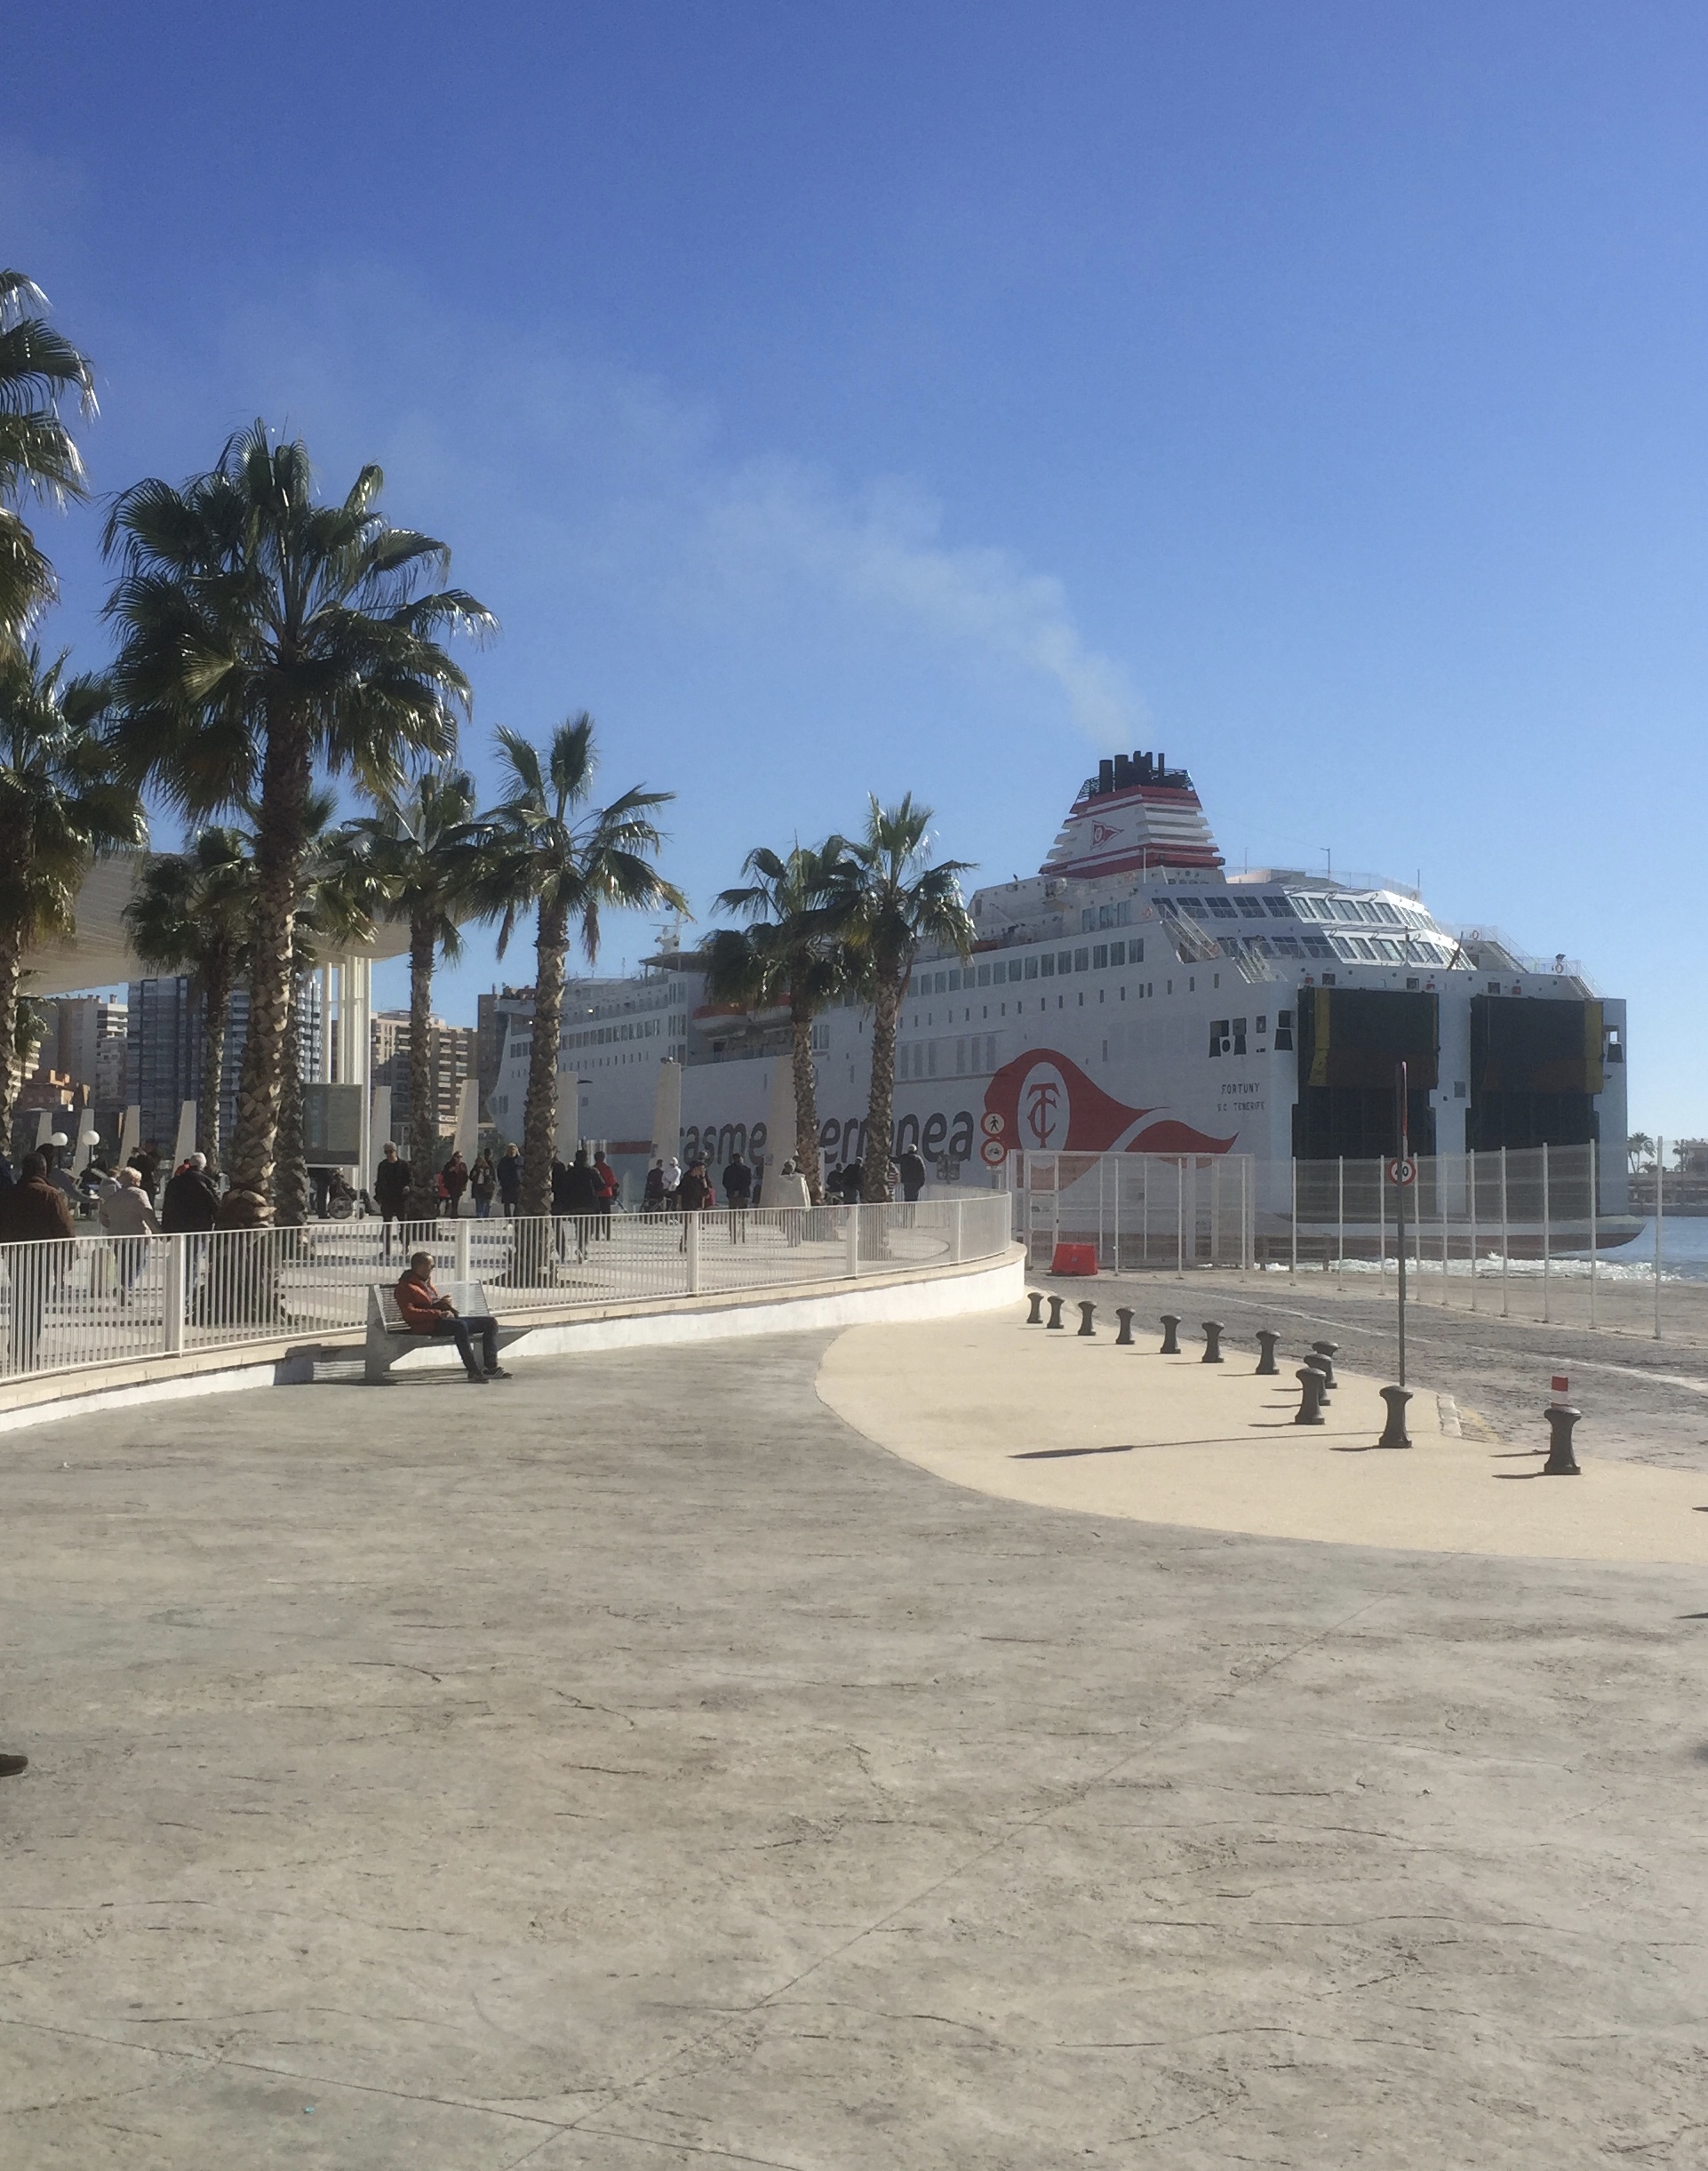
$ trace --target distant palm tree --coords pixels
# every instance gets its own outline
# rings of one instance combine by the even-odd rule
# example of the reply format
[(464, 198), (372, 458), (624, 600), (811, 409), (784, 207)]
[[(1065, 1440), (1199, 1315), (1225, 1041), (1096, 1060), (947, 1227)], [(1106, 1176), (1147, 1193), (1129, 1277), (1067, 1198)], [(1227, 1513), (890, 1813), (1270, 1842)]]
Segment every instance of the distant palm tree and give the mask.
[(1646, 1132), (1640, 1131), (1628, 1134), (1626, 1144), (1627, 1158), (1633, 1169), (1640, 1168), (1646, 1161), (1652, 1159), (1656, 1149), (1655, 1140)]
[(283, 1071), (272, 1198), (276, 1223), (298, 1227), (306, 1223), (309, 1190), (303, 1125), (302, 1063), (307, 1021), (306, 1005), (308, 976), (329, 956), (366, 946), (373, 938), (375, 909), (385, 902), (363, 854), (355, 848), (347, 833), (331, 826), (337, 804), (331, 790), (311, 791), (307, 810), (307, 846), (299, 867), (298, 901), (292, 924), (291, 998)]
[(558, 726), (542, 759), (540, 751), (519, 733), (501, 729), (497, 735), (509, 790), (484, 820), (491, 834), (482, 889), (486, 903), (501, 920), (497, 949), (501, 958), (523, 913), (531, 906), (536, 912), (536, 977), (532, 1040), (523, 1128), (523, 1214), (535, 1217), (549, 1212), (551, 1165), (557, 1120), (558, 1062), (567, 952), (577, 930), (589, 964), (597, 960), (602, 908), (687, 910), (686, 900), (650, 862), (664, 841), (650, 813), (674, 795), (633, 787), (602, 810), (588, 805), (597, 763), (592, 717), (585, 712)]
[(153, 479), (123, 492), (106, 523), (105, 547), (121, 571), (107, 610), (120, 627), (114, 758), (194, 819), (252, 801), (256, 810), (257, 896), (249, 1025), (222, 1218), (239, 1226), (267, 1218), (291, 1004), (293, 945), (309, 791), (317, 770), (350, 776), (377, 802), (395, 796), (414, 762), (449, 759), (470, 687), (438, 638), (451, 631), (488, 632), (496, 621), (471, 595), (451, 588), (417, 593), (424, 571), (443, 578), (450, 555), (443, 542), (389, 524), (378, 511), (382, 471), (366, 466), (341, 503), (317, 503), (307, 448), (299, 441), (274, 443), (261, 422), (229, 439), (214, 469), (177, 488)]
[(408, 1210), (416, 1218), (431, 1218), (435, 1211), (435, 1167), (440, 1134), (429, 1055), (432, 979), (438, 957), (453, 963), (462, 954), (459, 920), (475, 915), (490, 879), (490, 833), (475, 818), (475, 786), (466, 771), (448, 770), (423, 775), (408, 798), (346, 825), (346, 830), (392, 914), (408, 922), (410, 943), (410, 1161), (413, 1176)]
[(63, 395), (74, 391), (86, 416), (95, 412), (93, 373), (89, 361), (44, 321), (45, 298), (25, 274), (0, 269), (0, 657), (18, 651), (36, 615), (56, 593), (53, 570), (22, 515), (21, 505), (30, 496), (60, 506), (86, 495), (84, 471), (75, 442), (60, 412)]
[(27, 949), (45, 935), (74, 931), (76, 902), (83, 877), (96, 857), (145, 842), (146, 826), (136, 793), (109, 778), (100, 732), (107, 690), (100, 678), (66, 675), (64, 656), (45, 667), (33, 647), (0, 655), (0, 1140), (9, 1138), (13, 1101), (21, 1073), (15, 1020)]
[(220, 1115), (225, 1055), (233, 994), (248, 970), (254, 911), (254, 862), (251, 839), (237, 827), (209, 826), (196, 832), (182, 852), (156, 856), (146, 866), (123, 915), (132, 947), (143, 965), (156, 973), (187, 976), (202, 1010), (201, 1090), (197, 1104), (196, 1145), (216, 1174), (221, 1167)]
[(839, 917), (845, 938), (860, 959), (870, 986), (873, 1012), (870, 1090), (863, 1153), (863, 1199), (869, 1203), (888, 1201), (898, 1022), (901, 1002), (920, 947), (927, 944), (966, 959), (976, 932), (962, 898), (960, 877), (971, 869), (968, 862), (926, 863), (931, 810), (915, 805), (910, 794), (889, 810), (872, 797), (864, 835), (851, 845), (852, 887)]
[[(720, 893), (719, 908), (745, 914), (751, 923), (745, 929), (715, 930), (701, 952), (713, 999), (738, 1002), (748, 1010), (788, 1008), (795, 1118), (794, 1160), (815, 1203), (822, 1202), (823, 1189), (811, 1040), (814, 1019), (829, 1004), (858, 989), (858, 960), (840, 938), (856, 876), (844, 840), (834, 835), (818, 848), (794, 847), (784, 857), (762, 847), (751, 851), (743, 866), (752, 882)], [(773, 1154), (785, 1152), (782, 1141), (770, 1142)]]

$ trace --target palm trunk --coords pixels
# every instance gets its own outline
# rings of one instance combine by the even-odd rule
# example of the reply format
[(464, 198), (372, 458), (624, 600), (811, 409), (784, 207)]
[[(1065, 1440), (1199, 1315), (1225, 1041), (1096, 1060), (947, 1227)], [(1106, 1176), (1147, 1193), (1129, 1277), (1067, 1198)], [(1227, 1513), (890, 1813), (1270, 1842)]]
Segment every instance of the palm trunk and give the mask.
[(239, 1226), (262, 1225), (270, 1218), (281, 1094), (292, 1002), (293, 934), (304, 836), (305, 807), (312, 770), (310, 738), (294, 720), (269, 719), (256, 841), (256, 907), (250, 1009), (235, 1129), (229, 1156), (230, 1185), (220, 1207), (223, 1225)]
[(522, 1211), (524, 1216), (542, 1216), (550, 1212), (550, 1173), (557, 1125), (559, 1046), (564, 985), (567, 920), (563, 907), (539, 907), (533, 1028), (524, 1121)]
[(410, 948), (410, 1161), (412, 1173), (407, 1209), (413, 1219), (430, 1220), (435, 1216), (437, 1200), (435, 1178), (438, 1135), (432, 1068), (429, 1058), (431, 994), (435, 950), (432, 922), (418, 916), (411, 921)]
[(823, 1203), (822, 1168), (819, 1150), (815, 1077), (811, 1049), (812, 1017), (810, 1011), (801, 1011), (791, 1005), (792, 1065), (795, 1113), (795, 1167), (805, 1177), (813, 1204)]
[(203, 986), (203, 1039), (200, 1094), (197, 1104), (196, 1147), (206, 1155), (210, 1172), (217, 1177), (220, 1171), (222, 1082), (231, 997), (231, 981), (227, 975), (209, 975)]
[(897, 1033), (902, 990), (908, 976), (908, 962), (896, 961), (881, 967), (876, 978), (874, 1004), (869, 1103), (863, 1152), (862, 1198), (867, 1203), (882, 1203), (890, 1198), (888, 1177), (893, 1129), (893, 1101)]
[(287, 1038), (281, 1074), (274, 1184), (275, 1217), (278, 1226), (301, 1227), (307, 1217), (308, 1183), (304, 1137), (301, 1066), (301, 977), (293, 974)]
[(13, 1104), (22, 1075), (23, 1058), (16, 1045), (19, 993), (21, 981), (21, 937), (20, 931), (10, 926), (0, 931), (0, 1150), (10, 1152)]

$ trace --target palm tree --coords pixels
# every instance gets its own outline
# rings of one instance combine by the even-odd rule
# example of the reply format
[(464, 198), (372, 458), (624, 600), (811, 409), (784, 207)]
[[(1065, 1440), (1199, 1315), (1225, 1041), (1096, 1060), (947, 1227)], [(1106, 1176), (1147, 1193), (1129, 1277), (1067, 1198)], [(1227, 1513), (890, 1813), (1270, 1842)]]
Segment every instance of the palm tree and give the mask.
[(1656, 1150), (1654, 1138), (1647, 1132), (1638, 1131), (1628, 1134), (1626, 1144), (1627, 1159), (1633, 1169), (1640, 1168), (1646, 1159), (1652, 1159)]
[(254, 863), (251, 838), (238, 828), (210, 826), (196, 833), (183, 852), (160, 855), (148, 862), (123, 915), (132, 949), (141, 962), (154, 972), (187, 976), (202, 1010), (201, 1090), (197, 1104), (196, 1144), (216, 1174), (220, 1167), (221, 1086), (233, 994), (248, 970), (254, 905)]
[(524, 1119), (522, 1212), (537, 1217), (549, 1212), (550, 1170), (557, 1119), (558, 1058), (567, 952), (577, 930), (589, 964), (597, 960), (602, 908), (688, 910), (684, 898), (650, 863), (664, 841), (650, 813), (674, 795), (633, 787), (603, 809), (588, 805), (596, 768), (593, 719), (585, 711), (557, 727), (544, 754), (518, 733), (501, 729), (496, 736), (510, 789), (486, 819), (490, 838), (483, 889), (491, 908), (501, 916), (497, 954), (502, 957), (523, 912), (531, 904), (537, 910), (535, 1008)]
[(304, 1003), (308, 976), (329, 954), (347, 952), (372, 940), (374, 909), (384, 898), (365, 858), (344, 830), (331, 830), (336, 799), (329, 790), (318, 789), (309, 794), (307, 819), (308, 841), (300, 866), (297, 906), (292, 925), (291, 1003), (283, 1069), (272, 1196), (275, 1219), (282, 1226), (299, 1227), (307, 1221), (309, 1186), (304, 1140), (301, 1064), (305, 1036)]
[(873, 1008), (870, 1094), (864, 1145), (862, 1196), (867, 1203), (888, 1201), (897, 1031), (900, 1004), (919, 950), (926, 943), (966, 959), (976, 932), (962, 898), (960, 877), (971, 869), (969, 862), (925, 863), (931, 810), (915, 805), (910, 794), (889, 810), (871, 797), (865, 834), (850, 850), (855, 873), (852, 892), (840, 916), (846, 938), (865, 963)]
[(43, 936), (75, 931), (75, 904), (83, 876), (97, 856), (143, 842), (147, 833), (136, 793), (106, 774), (100, 730), (107, 689), (99, 678), (66, 675), (64, 656), (44, 667), (36, 648), (0, 655), (0, 1141), (10, 1137), (12, 1105), (21, 1071), (15, 1027), (25, 952)]
[(754, 880), (719, 894), (719, 908), (743, 914), (751, 922), (746, 930), (717, 930), (701, 951), (710, 994), (717, 1000), (739, 1002), (747, 1010), (788, 1008), (795, 1119), (794, 1157), (815, 1203), (823, 1196), (811, 1036), (814, 1019), (828, 1004), (856, 990), (858, 957), (839, 939), (840, 916), (845, 914), (856, 876), (844, 841), (834, 835), (818, 848), (794, 847), (785, 858), (763, 847), (750, 852), (742, 870)]
[(423, 775), (408, 799), (345, 826), (353, 845), (362, 855), (376, 888), (393, 914), (408, 921), (410, 941), (410, 1157), (413, 1180), (408, 1211), (416, 1218), (432, 1218), (435, 1207), (435, 1170), (439, 1135), (429, 1059), (432, 981), (437, 958), (454, 963), (462, 952), (458, 920), (491, 908), (481, 902), (491, 876), (489, 832), (476, 821), (474, 784), (466, 771), (449, 770)]
[(86, 494), (84, 471), (75, 443), (59, 411), (62, 396), (75, 390), (85, 415), (95, 412), (92, 368), (86, 358), (44, 321), (46, 299), (25, 274), (0, 269), (0, 657), (19, 649), (36, 615), (56, 593), (53, 571), (21, 515), (20, 505), (30, 495), (60, 507)]
[(309, 790), (316, 771), (351, 776), (376, 801), (395, 796), (412, 762), (448, 760), (471, 690), (439, 640), (450, 631), (487, 633), (496, 621), (471, 595), (451, 588), (418, 592), (424, 574), (443, 579), (450, 556), (443, 542), (389, 524), (377, 509), (384, 476), (371, 464), (339, 503), (316, 503), (307, 451), (300, 441), (274, 443), (261, 422), (229, 439), (215, 468), (178, 488), (150, 479), (122, 493), (107, 521), (105, 548), (121, 570), (107, 611), (120, 627), (114, 754), (129, 776), (151, 781), (166, 800), (196, 820), (252, 800), (256, 809), (257, 893), (249, 1023), (224, 1218), (241, 1226), (267, 1218), (291, 1002), (293, 946)]

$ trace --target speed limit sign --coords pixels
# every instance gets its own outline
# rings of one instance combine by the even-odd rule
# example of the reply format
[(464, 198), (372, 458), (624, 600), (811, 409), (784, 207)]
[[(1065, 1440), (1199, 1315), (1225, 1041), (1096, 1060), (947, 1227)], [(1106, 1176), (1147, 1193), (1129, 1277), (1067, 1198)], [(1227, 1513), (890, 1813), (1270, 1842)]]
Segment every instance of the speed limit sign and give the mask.
[(1005, 1129), (1005, 1119), (998, 1111), (988, 1111), (981, 1117), (981, 1128), (987, 1137), (994, 1139), (999, 1137)]
[(1401, 1187), (1413, 1185), (1417, 1181), (1417, 1165), (1415, 1159), (1394, 1157), (1386, 1161), (1386, 1178), (1389, 1183)]

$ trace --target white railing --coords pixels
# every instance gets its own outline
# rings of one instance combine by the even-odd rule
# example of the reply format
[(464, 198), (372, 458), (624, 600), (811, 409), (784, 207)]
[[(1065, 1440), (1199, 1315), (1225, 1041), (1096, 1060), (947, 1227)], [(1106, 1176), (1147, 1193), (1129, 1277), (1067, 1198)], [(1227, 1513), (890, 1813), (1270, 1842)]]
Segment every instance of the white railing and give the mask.
[(1113, 1272), (1150, 1267), (1180, 1271), (1197, 1266), (1249, 1266), (1252, 1258), (1255, 1198), (1251, 1157), (1246, 1155), (1103, 1153), (1027, 1152), (1010, 1156), (1015, 1237), (1027, 1246), (1028, 1264), (1035, 1272), (1047, 1268), (1059, 1243), (1095, 1244), (1099, 1266)]
[(500, 1318), (596, 1305), (792, 1287), (893, 1269), (969, 1263), (999, 1255), (1009, 1242), (1009, 1201), (1003, 1193), (970, 1192), (966, 1197), (904, 1205), (721, 1210), (689, 1215), (447, 1220), (387, 1225), (376, 1218), (185, 1235), (76, 1239), (0, 1246), (0, 1380), (257, 1343), (309, 1342), (364, 1326), (369, 1286), (395, 1281), (412, 1250), (428, 1250), (443, 1281), (481, 1282)]

